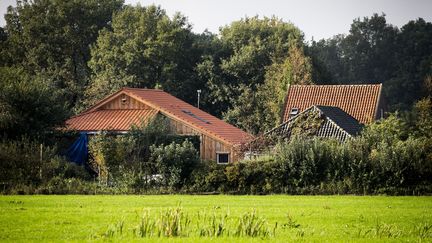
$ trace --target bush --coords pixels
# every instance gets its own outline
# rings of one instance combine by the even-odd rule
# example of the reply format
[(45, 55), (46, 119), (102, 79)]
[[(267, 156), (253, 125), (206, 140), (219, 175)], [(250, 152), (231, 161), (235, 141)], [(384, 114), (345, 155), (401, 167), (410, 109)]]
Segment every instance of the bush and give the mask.
[(199, 156), (197, 151), (194, 147), (192, 143), (188, 141), (184, 141), (181, 145), (174, 142), (166, 146), (162, 145), (158, 146), (151, 146), (150, 150), (151, 150), (150, 162), (155, 164), (156, 169), (158, 174), (162, 174), (163, 182), (164, 186), (171, 189), (178, 189), (185, 184), (186, 180), (188, 179), (192, 172), (199, 162)]
[(121, 175), (124, 168), (129, 168), (133, 166), (130, 160), (133, 149), (135, 146), (134, 140), (127, 136), (115, 136), (105, 132), (91, 137), (88, 144), (90, 157), (89, 164), (98, 174), (99, 181), (104, 184), (108, 183), (110, 178), (114, 178)]
[(48, 178), (52, 177), (62, 160), (63, 159), (55, 155), (55, 149), (44, 145), (26, 138), (15, 141), (11, 140), (4, 140), (0, 142), (0, 182), (3, 183), (12, 185), (19, 184), (39, 184)]

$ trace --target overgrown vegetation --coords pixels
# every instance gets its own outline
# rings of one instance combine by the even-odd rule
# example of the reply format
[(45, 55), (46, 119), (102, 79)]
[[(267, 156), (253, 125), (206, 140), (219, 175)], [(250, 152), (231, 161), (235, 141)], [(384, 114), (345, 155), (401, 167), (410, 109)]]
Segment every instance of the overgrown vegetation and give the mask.
[(264, 194), (282, 193), (295, 194), (371, 194), (424, 195), (432, 192), (432, 150), (430, 118), (432, 112), (430, 100), (425, 99), (417, 104), (412, 113), (394, 114), (365, 128), (360, 136), (350, 139), (344, 143), (336, 140), (310, 137), (307, 133), (293, 135), (288, 141), (282, 139), (257, 158), (228, 165), (219, 165), (212, 161), (200, 161), (197, 148), (199, 142), (196, 137), (183, 137), (170, 135), (163, 118), (158, 118), (146, 126), (133, 128), (131, 133), (123, 135), (101, 133), (90, 138), (89, 149), (91, 157), (89, 166), (91, 170), (71, 164), (56, 154), (56, 150), (26, 139), (11, 142), (5, 140), (1, 143), (0, 158), (2, 162), (1, 175), (4, 193), (81, 193), (86, 194), (109, 193), (209, 193)]
[[(169, 208), (157, 214), (151, 214), (149, 209), (145, 210), (139, 221), (137, 226), (132, 228), (132, 235), (139, 238), (162, 237), (210, 237), (214, 238), (219, 237), (253, 237), (266, 238), (275, 236), (277, 225), (277, 221), (271, 230), (268, 224), (267, 220), (258, 214), (255, 209), (245, 213), (239, 217), (233, 217), (226, 213), (217, 213), (213, 210), (210, 214), (206, 212), (198, 212), (196, 217), (186, 214), (181, 206), (174, 208)], [(124, 221), (122, 220), (114, 224), (109, 226), (107, 231), (101, 234), (92, 235), (95, 238), (110, 238), (123, 235), (123, 230)], [(195, 223), (191, 219), (196, 219)]]
[[(193, 33), (186, 17), (179, 14), (171, 17), (159, 6), (125, 6), (123, 0), (105, 0), (98, 2), (81, 0), (65, 1), (47, 0), (43, 1), (17, 1), (17, 6), (8, 8), (5, 27), (0, 27), (0, 188), (3, 193), (174, 193), (231, 193), (254, 194), (286, 193), (425, 194), (431, 192), (432, 164), (432, 106), (431, 49), (432, 24), (422, 19), (411, 21), (399, 29), (387, 23), (384, 14), (353, 20), (349, 34), (310, 43), (304, 42), (302, 31), (292, 24), (277, 18), (246, 17), (221, 28), (220, 33)], [(89, 147), (90, 154), (89, 163), (85, 168), (70, 164), (62, 155), (66, 144), (61, 134), (65, 119), (90, 105), (103, 96), (125, 85), (142, 88), (161, 88), (193, 105), (196, 89), (202, 89), (201, 108), (253, 134), (261, 134), (279, 124), (287, 89), (292, 84), (350, 84), (359, 83), (383, 82), (385, 96), (393, 115), (366, 128), (362, 135), (344, 144), (331, 140), (313, 139), (303, 135), (313, 134), (316, 119), (311, 117), (312, 126), (302, 126), (292, 134), (299, 136), (288, 141), (275, 138), (260, 143), (268, 154), (255, 159), (225, 166), (198, 159), (199, 137), (172, 135), (165, 120), (159, 118), (144, 126), (133, 127), (128, 134), (122, 136), (103, 132), (91, 137)]]

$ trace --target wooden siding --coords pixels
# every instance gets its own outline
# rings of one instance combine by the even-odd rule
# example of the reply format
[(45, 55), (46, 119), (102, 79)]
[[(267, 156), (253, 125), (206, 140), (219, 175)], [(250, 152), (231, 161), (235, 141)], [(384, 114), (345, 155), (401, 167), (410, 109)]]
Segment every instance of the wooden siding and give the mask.
[[(183, 135), (196, 135), (200, 136), (200, 158), (207, 160), (217, 161), (217, 156), (216, 158), (218, 152), (229, 153), (230, 155), (229, 162), (234, 162), (237, 158), (234, 153), (233, 148), (229, 145), (223, 142), (201, 133), (197, 130), (180, 121), (170, 117), (168, 117), (170, 123), (171, 131), (176, 134)], [(120, 96), (110, 101), (98, 109), (103, 110), (130, 109), (152, 109), (152, 108), (133, 98), (127, 95), (120, 95)], [(121, 100), (126, 98), (126, 101)]]
[(216, 158), (218, 152), (229, 153), (230, 155), (230, 162), (234, 162), (236, 158), (233, 148), (229, 145), (204, 134), (202, 134), (198, 131), (183, 123), (179, 121), (170, 118), (170, 126), (173, 133), (181, 135), (196, 135), (200, 136), (200, 158), (207, 160), (217, 161), (217, 156)]
[[(104, 105), (100, 108), (98, 109), (153, 109), (148, 106), (137, 100), (127, 95), (120, 95), (120, 96), (116, 98)], [(122, 100), (125, 99), (125, 101)]]

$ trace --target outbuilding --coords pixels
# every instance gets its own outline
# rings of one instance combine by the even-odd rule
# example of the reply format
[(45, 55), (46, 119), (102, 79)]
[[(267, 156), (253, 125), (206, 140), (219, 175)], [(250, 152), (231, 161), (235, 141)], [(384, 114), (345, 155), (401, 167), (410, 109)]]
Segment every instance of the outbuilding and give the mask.
[(221, 164), (234, 162), (242, 158), (237, 149), (241, 144), (245, 144), (253, 138), (253, 136), (173, 96), (166, 92), (156, 89), (124, 88), (103, 99), (87, 110), (77, 115), (72, 117), (66, 121), (66, 128), (69, 130), (75, 130), (80, 132), (91, 133), (103, 131), (122, 133), (128, 132), (132, 125), (138, 125), (155, 118), (157, 116), (162, 116), (168, 119), (171, 132), (180, 135), (195, 135), (200, 137), (200, 155), (201, 159), (216, 161)]

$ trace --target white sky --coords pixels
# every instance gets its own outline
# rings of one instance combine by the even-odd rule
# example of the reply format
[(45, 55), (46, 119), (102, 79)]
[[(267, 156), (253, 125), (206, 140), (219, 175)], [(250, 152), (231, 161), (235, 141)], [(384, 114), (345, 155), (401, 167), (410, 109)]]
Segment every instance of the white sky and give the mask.
[[(286, 21), (292, 22), (304, 32), (307, 40), (313, 39), (329, 38), (336, 34), (347, 33), (354, 18), (361, 17), (370, 16), (374, 13), (385, 13), (388, 22), (399, 27), (410, 21), (421, 17), (430, 22), (432, 21), (432, 0), (295, 0), (297, 1), (289, 0), (125, 0), (125, 3), (134, 5), (138, 3), (144, 6), (151, 4), (161, 5), (171, 17), (176, 12), (180, 12), (189, 18), (189, 22), (193, 25), (193, 31), (199, 33), (207, 29), (214, 33), (218, 33), (219, 27), (246, 16), (270, 16), (274, 15)], [(5, 22), (3, 16), (6, 11), (8, 5), (15, 4), (15, 0), (0, 0), (0, 26), (4, 26)]]

